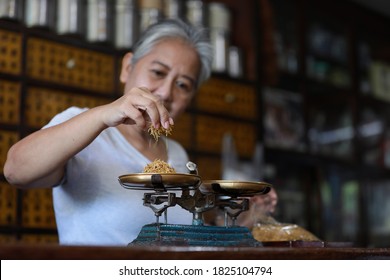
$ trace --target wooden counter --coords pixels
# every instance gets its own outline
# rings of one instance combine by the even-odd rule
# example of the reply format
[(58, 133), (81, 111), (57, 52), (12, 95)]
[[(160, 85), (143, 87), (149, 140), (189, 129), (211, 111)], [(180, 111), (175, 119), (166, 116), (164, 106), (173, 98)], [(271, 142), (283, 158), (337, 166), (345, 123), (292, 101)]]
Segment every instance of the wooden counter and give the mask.
[(44, 260), (49, 259), (70, 260), (89, 259), (93, 260), (104, 259), (120, 260), (129, 259), (158, 260), (156, 259), (181, 260), (192, 260), (219, 259), (223, 260), (244, 259), (250, 260), (259, 259), (275, 260), (290, 259), (304, 260), (308, 259), (313, 260), (327, 260), (334, 259), (338, 260), (375, 259), (390, 259), (390, 248), (361, 248), (335, 247), (262, 247), (258, 248), (238, 247), (207, 247), (153, 246), (145, 247), (141, 246), (123, 247), (81, 246), (38, 245), (28, 245), (18, 244), (12, 245), (0, 244), (0, 258), (3, 260), (12, 260), (35, 259)]

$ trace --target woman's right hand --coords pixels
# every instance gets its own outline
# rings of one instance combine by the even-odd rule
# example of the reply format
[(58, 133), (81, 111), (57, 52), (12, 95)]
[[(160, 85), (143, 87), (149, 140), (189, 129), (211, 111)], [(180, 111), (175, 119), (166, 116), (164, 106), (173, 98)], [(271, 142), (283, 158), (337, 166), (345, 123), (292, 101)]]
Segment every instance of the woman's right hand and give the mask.
[(156, 128), (160, 127), (160, 125), (167, 129), (168, 129), (170, 125), (173, 125), (173, 121), (169, 114), (168, 110), (164, 106), (162, 101), (158, 97), (154, 95), (145, 87), (135, 87), (125, 92), (125, 94), (116, 100), (109, 104), (102, 106), (102, 120), (106, 126), (113, 127), (122, 124), (136, 125), (142, 129), (147, 128), (151, 124)]

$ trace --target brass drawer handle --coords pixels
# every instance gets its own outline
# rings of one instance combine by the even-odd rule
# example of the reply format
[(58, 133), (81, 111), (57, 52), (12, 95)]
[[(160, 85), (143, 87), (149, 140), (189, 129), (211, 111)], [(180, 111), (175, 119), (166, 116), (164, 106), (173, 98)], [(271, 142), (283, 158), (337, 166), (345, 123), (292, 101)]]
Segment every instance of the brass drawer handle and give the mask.
[(235, 102), (236, 101), (236, 97), (235, 94), (231, 93), (229, 93), (229, 92), (225, 94), (224, 99), (226, 103), (231, 104)]
[(66, 62), (66, 66), (68, 70), (69, 69), (70, 70), (75, 68), (76, 64), (76, 63), (75, 59), (72, 58), (70, 59)]

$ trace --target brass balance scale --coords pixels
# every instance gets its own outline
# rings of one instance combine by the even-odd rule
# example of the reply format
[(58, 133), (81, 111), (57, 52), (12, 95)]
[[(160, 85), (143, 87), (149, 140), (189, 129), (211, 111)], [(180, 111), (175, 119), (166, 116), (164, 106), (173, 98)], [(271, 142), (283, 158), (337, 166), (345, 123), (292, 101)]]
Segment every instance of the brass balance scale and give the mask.
[[(236, 219), (243, 212), (249, 210), (249, 201), (248, 197), (267, 194), (271, 189), (271, 184), (261, 182), (222, 180), (214, 180), (202, 181), (198, 174), (196, 164), (188, 161), (187, 168), (190, 174), (180, 173), (140, 173), (123, 175), (118, 178), (120, 183), (124, 188), (132, 190), (144, 190), (143, 205), (152, 209), (156, 217), (156, 223), (144, 225), (136, 239), (128, 245), (140, 245), (209, 246), (222, 246), (255, 247), (262, 246), (261, 242), (255, 240), (247, 227), (236, 226)], [(193, 214), (192, 225), (167, 224), (167, 209), (178, 205)], [(224, 209), (225, 221), (224, 226), (210, 226), (204, 224), (203, 213), (218, 207)], [(164, 214), (165, 222), (161, 223), (160, 218)]]

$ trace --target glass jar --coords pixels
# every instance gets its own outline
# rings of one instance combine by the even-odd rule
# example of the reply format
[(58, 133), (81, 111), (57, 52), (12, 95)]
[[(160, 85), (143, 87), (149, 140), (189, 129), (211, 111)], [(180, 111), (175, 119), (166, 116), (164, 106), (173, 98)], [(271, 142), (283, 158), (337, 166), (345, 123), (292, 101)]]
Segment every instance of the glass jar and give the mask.
[(142, 0), (139, 2), (140, 20), (140, 32), (142, 32), (146, 29), (151, 25), (158, 22), (162, 17), (163, 14), (162, 9), (162, 2), (159, 0)]
[(55, 7), (55, 1), (43, 0), (26, 0), (25, 12), (25, 16), (24, 18), (26, 26), (31, 27), (43, 27), (47, 28), (54, 29), (55, 25), (56, 12)]
[(21, 20), (23, 16), (23, 13), (22, 0), (3, 0), (1, 1), (0, 2), (0, 18), (3, 18), (15, 20)]
[(88, 41), (93, 42), (107, 42), (111, 41), (111, 31), (112, 27), (111, 22), (111, 1), (105, 0), (88, 0), (87, 5), (87, 24), (86, 37)]
[(138, 32), (139, 28), (138, 24), (139, 18), (137, 0), (117, 0), (115, 7), (115, 45), (117, 48), (124, 49), (131, 48), (133, 44), (134, 44), (138, 37)]
[(198, 27), (203, 27), (207, 26), (207, 18), (206, 14), (207, 12), (206, 5), (200, 0), (190, 0), (186, 1), (186, 20), (192, 25)]
[(164, 18), (173, 19), (183, 19), (184, 17), (184, 1), (180, 0), (163, 0), (163, 14)]
[(58, 34), (76, 34), (83, 35), (85, 32), (85, 7), (82, 2), (82, 0), (57, 0), (57, 15), (58, 13), (57, 21), (56, 30)]
[(221, 3), (213, 2), (209, 4), (209, 17), (210, 39), (214, 49), (213, 72), (227, 72), (228, 68), (228, 51), (230, 44), (230, 34), (231, 30), (230, 23), (231, 17), (230, 12), (226, 6)]

